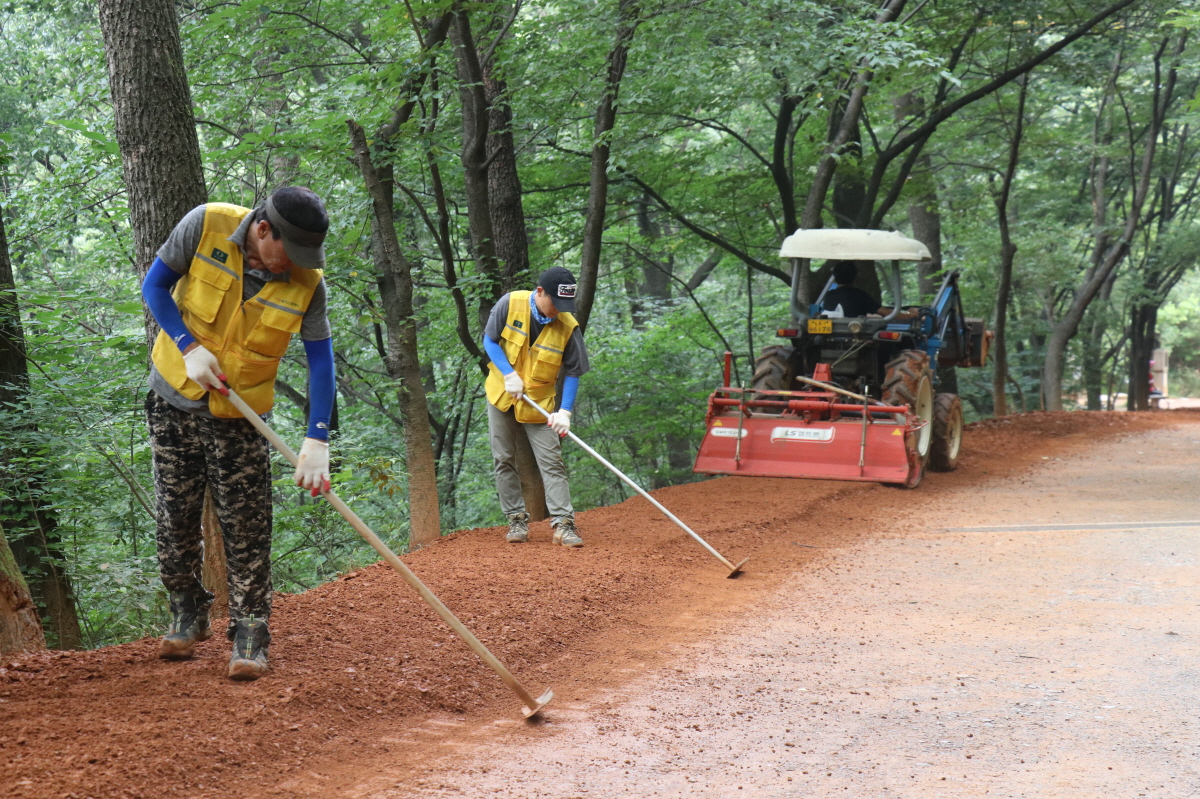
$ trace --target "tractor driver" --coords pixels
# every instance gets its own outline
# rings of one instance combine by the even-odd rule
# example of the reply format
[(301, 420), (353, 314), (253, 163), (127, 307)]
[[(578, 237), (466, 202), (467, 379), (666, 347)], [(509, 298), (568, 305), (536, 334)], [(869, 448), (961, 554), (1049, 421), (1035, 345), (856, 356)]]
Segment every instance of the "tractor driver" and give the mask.
[(843, 317), (864, 317), (871, 314), (882, 314), (891, 309), (882, 309), (879, 301), (865, 291), (853, 285), (858, 275), (857, 265), (852, 261), (836, 261), (833, 267), (833, 275), (836, 286), (826, 293), (822, 303), (822, 310), (829, 312), (840, 312)]
[[(822, 302), (822, 310), (846, 317), (865, 317), (871, 315), (885, 316), (891, 312), (891, 308), (883, 305), (864, 290), (853, 285), (858, 275), (858, 269), (855, 261), (835, 261), (833, 268), (835, 287), (827, 291)], [(905, 320), (915, 317), (917, 312), (902, 310), (895, 318)]]

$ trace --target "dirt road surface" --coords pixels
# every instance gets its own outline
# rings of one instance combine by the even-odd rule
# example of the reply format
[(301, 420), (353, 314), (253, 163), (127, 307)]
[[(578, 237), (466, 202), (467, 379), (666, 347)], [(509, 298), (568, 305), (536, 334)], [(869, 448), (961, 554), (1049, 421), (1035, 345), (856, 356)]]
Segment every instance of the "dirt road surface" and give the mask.
[(227, 643), (212, 641), (188, 664), (157, 663), (152, 640), (94, 652), (27, 656), (0, 664), (0, 796), (75, 796), (468, 797), (975, 797), (1200, 796), (1200, 665), (1200, 521), (1195, 476), (1200, 470), (1200, 414), (1180, 411), (1154, 414), (1033, 414), (972, 426), (960, 472), (930, 476), (917, 491), (813, 481), (726, 479), (666, 489), (655, 496), (732, 560), (751, 555), (745, 576), (729, 581), (717, 563), (641, 499), (583, 514), (584, 550), (554, 550), (538, 525), (530, 545), (503, 547), (499, 529), (464, 532), (405, 559), (535, 694), (551, 685), (557, 697), (539, 722), (522, 722), (514, 697), (388, 572), (378, 565), (277, 605), (270, 677), (241, 686), (222, 679)]

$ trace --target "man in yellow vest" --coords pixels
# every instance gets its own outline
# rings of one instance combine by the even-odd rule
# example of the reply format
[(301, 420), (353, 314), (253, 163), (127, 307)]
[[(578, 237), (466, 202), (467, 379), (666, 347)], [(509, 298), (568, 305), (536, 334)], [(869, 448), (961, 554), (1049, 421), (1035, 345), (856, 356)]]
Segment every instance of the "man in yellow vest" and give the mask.
[(328, 431), (335, 391), (331, 333), (326, 313), (323, 240), (330, 223), (321, 199), (308, 188), (286, 187), (275, 191), (256, 209), (214, 202), (195, 208), (180, 221), (160, 250), (144, 281), (142, 295), (162, 329), (154, 346), (146, 409), (154, 465), (158, 555), (162, 581), (170, 594), (171, 628), (160, 644), (160, 656), (166, 659), (190, 658), (197, 643), (213, 636), (208, 613), (213, 597), (200, 583), (203, 549), (200, 520), (206, 490), (211, 491), (221, 528), (228, 571), (229, 605), (228, 639), (234, 644), (227, 675), (233, 679), (254, 680), (266, 673), (272, 589), (270, 554), (272, 523), (271, 475), (267, 442), (226, 398), (229, 384), (257, 413), (266, 414), (273, 406), (275, 376), (292, 334), (300, 332), (309, 364), (309, 426), (293, 480), (316, 495), (329, 484)]
[[(589, 370), (588, 356), (578, 324), (574, 317), (576, 281), (568, 270), (556, 266), (543, 272), (534, 291), (515, 291), (500, 297), (485, 327), (483, 342), (491, 360), (485, 386), (488, 403), (489, 436), (494, 462), (495, 480), (502, 510), (509, 521), (508, 543), (525, 543), (528, 539), (528, 516), (515, 463), (515, 447), (518, 436), (527, 436), (544, 482), (545, 498), (553, 530), (553, 543), (567, 547), (583, 547), (583, 541), (576, 528), (565, 466), (562, 459), (560, 439), (568, 433), (580, 376)], [(549, 423), (537, 410), (526, 405), (530, 400), (551, 413)], [(564, 376), (561, 402), (556, 394), (560, 371)]]

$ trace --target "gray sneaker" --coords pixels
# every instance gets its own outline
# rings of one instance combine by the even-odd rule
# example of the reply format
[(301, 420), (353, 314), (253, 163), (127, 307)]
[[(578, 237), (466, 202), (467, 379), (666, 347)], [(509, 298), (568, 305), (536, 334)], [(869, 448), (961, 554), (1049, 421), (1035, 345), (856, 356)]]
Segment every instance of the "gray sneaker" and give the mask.
[(214, 596), (206, 591), (204, 597), (178, 592), (170, 592), (171, 624), (167, 634), (160, 641), (159, 657), (165, 659), (176, 660), (190, 658), (193, 654), (196, 643), (212, 638), (209, 610)]
[(266, 620), (252, 617), (238, 620), (228, 631), (228, 637), (233, 643), (233, 651), (228, 670), (229, 678), (242, 681), (255, 680), (264, 675), (268, 669), (268, 649), (271, 638)]
[(528, 521), (530, 515), (526, 512), (509, 515), (509, 530), (506, 536), (506, 542), (511, 543), (525, 543), (528, 539), (529, 528)]
[(575, 526), (573, 519), (569, 518), (564, 518), (553, 523), (554, 530), (552, 538), (552, 542), (557, 545), (572, 548), (582, 547), (584, 543)]

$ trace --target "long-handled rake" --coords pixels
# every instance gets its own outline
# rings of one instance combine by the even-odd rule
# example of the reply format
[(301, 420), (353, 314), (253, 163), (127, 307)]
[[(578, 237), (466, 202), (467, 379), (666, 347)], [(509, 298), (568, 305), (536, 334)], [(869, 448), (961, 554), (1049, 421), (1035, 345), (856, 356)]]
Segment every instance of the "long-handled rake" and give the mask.
[[(548, 690), (536, 699), (523, 687), (509, 671), (476, 637), (420, 580), (334, 492), (324, 489), (321, 494), (379, 554), (438, 614), (512, 690), (526, 706), (522, 713), (527, 718), (537, 713), (553, 699), (553, 690)], [(230, 388), (228, 398), (250, 423), (294, 466), (297, 461), (296, 453)]]
[[(700, 544), (730, 570), (728, 577), (732, 578), (741, 572), (749, 557), (734, 565), (685, 524), (627, 476), (573, 433), (568, 431), (567, 436), (589, 454), (606, 467), (653, 505)], [(521, 398), (529, 405), (537, 410), (540, 414), (549, 419), (550, 414), (522, 393)]]

